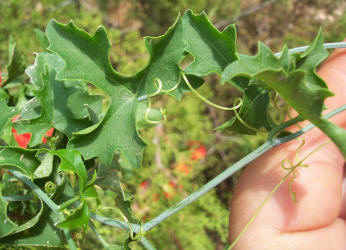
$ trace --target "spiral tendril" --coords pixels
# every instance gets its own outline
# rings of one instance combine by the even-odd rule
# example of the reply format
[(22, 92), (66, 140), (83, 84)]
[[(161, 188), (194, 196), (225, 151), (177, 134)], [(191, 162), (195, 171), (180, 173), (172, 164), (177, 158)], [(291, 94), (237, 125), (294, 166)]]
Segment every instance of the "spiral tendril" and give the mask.
[[(292, 190), (292, 186), (294, 181), (297, 177), (297, 168), (299, 167), (303, 167), (307, 168), (309, 164), (303, 164), (304, 161), (315, 152), (321, 148), (329, 143), (331, 141), (328, 141), (324, 143), (317, 147), (312, 151), (300, 160), (299, 159), (299, 155), (302, 149), (306, 142), (304, 138), (298, 138), (296, 139), (301, 141), (301, 142), (297, 148), (296, 151), (295, 155), (295, 159), (297, 163), (295, 165), (291, 160), (287, 159), (286, 159), (281, 162), (281, 166), (284, 170), (289, 171), (288, 174), (292, 174), (291, 178), (290, 178), (288, 186), (291, 197), (294, 202), (297, 202), (296, 197), (296, 193)], [(289, 166), (286, 165), (288, 164)]]
[(51, 181), (49, 181), (45, 183), (45, 190), (48, 195), (50, 195), (54, 194), (54, 193), (56, 190), (56, 185)]
[[(263, 129), (259, 129), (252, 126), (245, 122), (240, 116), (237, 110), (234, 110), (235, 115), (239, 122), (243, 125), (251, 130), (258, 132), (267, 132), (267, 131)], [(242, 104), (242, 99), (240, 98), (236, 98), (234, 101), (233, 105), (236, 106), (240, 104)], [(236, 103), (239, 102), (238, 104)]]
[[(168, 90), (162, 90), (162, 81), (158, 78), (154, 78), (152, 83), (156, 89), (156, 90), (154, 93), (150, 94), (147, 95), (148, 99), (148, 106), (145, 112), (144, 118), (147, 123), (152, 124), (156, 124), (160, 123), (160, 121), (149, 120), (149, 115), (152, 103), (151, 102), (151, 98), (161, 93), (161, 92), (166, 93), (173, 91), (177, 88), (180, 82), (180, 77), (177, 84), (172, 88)], [(160, 111), (164, 119), (165, 122), (166, 120), (166, 113), (165, 109), (161, 108), (160, 107)]]
[(211, 106), (212, 106), (218, 109), (223, 110), (235, 110), (242, 106), (242, 99), (240, 103), (232, 107), (226, 107), (218, 105), (214, 103), (207, 99), (195, 90), (191, 85), (185, 74), (182, 71), (181, 74), (186, 84), (193, 93), (203, 101)]

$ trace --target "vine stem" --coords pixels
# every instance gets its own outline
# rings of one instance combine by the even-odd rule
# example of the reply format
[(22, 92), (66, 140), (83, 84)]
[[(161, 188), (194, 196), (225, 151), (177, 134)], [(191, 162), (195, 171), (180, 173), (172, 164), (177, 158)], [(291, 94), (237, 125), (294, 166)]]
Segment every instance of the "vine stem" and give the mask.
[(80, 198), (79, 194), (78, 196), (76, 196), (59, 205), (59, 207), (58, 207), (60, 211), (61, 211), (66, 208), (68, 207), (80, 199)]
[(104, 248), (105, 248), (109, 247), (109, 243), (106, 242), (96, 229), (96, 228), (91, 220), (90, 222), (89, 220), (89, 226), (96, 236), (103, 247)]
[[(333, 43), (324, 43), (323, 45), (325, 49), (345, 48), (346, 48), (346, 42), (335, 42)], [(310, 46), (303, 46), (294, 48), (288, 50), (288, 53), (291, 54), (298, 53), (306, 51), (309, 47)], [(274, 54), (275, 56), (279, 57), (281, 56), (281, 52), (278, 52)]]

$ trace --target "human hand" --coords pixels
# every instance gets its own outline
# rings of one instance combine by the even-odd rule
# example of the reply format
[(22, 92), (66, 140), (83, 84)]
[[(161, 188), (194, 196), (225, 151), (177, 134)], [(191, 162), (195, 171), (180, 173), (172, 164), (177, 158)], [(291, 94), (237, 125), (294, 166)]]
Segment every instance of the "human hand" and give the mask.
[[(289, 180), (282, 184), (273, 197), (269, 199), (246, 232), (237, 244), (234, 249), (245, 250), (260, 249), (273, 250), (346, 250), (346, 187), (345, 162), (344, 158), (338, 149), (333, 143), (329, 143), (307, 158), (302, 164), (308, 164), (307, 168), (297, 168), (297, 175), (292, 185), (292, 190), (296, 195), (296, 203), (292, 200), (289, 188)], [(295, 156), (301, 141), (291, 141), (268, 152), (258, 159), (250, 164), (241, 175), (231, 202), (229, 230), (229, 239), (231, 243), (237, 236), (262, 202), (287, 172), (281, 166), (281, 162), (286, 159), (295, 162)], [(326, 99), (325, 103), (328, 108), (328, 112), (346, 103), (346, 49), (337, 49), (328, 59), (319, 70), (318, 74), (327, 82), (329, 89), (336, 95)], [(329, 140), (318, 128), (314, 128), (300, 137), (306, 142), (299, 152), (299, 159), (303, 158), (319, 146)], [(346, 129), (346, 114), (342, 112), (330, 120)]]

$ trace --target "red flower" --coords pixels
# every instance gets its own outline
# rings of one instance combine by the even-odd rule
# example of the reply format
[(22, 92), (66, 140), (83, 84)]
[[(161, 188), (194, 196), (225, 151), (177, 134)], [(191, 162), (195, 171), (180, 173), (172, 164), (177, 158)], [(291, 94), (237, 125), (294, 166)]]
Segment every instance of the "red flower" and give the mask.
[(206, 155), (206, 147), (203, 145), (200, 146), (194, 150), (191, 156), (191, 159), (194, 160), (198, 160), (203, 159)]
[[(31, 137), (31, 133), (18, 134), (14, 127), (12, 127), (12, 133), (19, 146), (23, 148), (27, 148), (28, 143), (29, 144)], [(50, 137), (53, 135), (54, 129), (53, 127), (46, 132), (46, 136), (49, 137)], [(13, 122), (17, 121), (20, 115), (20, 113), (12, 118), (12, 122)], [(42, 143), (46, 143), (47, 141), (45, 137), (42, 138)]]

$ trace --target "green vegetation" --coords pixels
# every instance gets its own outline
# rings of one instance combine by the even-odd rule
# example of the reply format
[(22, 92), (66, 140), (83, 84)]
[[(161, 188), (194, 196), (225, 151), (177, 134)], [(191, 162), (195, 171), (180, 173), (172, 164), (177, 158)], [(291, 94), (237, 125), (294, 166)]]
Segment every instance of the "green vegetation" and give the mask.
[[(39, 151), (13, 149), (9, 154), (16, 156), (19, 163), (25, 153), (25, 161), (37, 166), (35, 153), (40, 153), (40, 161), (52, 166), (51, 171), (58, 168), (58, 156), (64, 163), (59, 168), (76, 174), (69, 174), (68, 178), (74, 186), (75, 192), (89, 202), (89, 209), (97, 209), (98, 214), (122, 220), (120, 214), (125, 214), (131, 223), (137, 223), (137, 219), (148, 221), (196, 190), (208, 181), (265, 141), (265, 134), (260, 133), (255, 136), (237, 134), (234, 130), (249, 133), (248, 129), (232, 121), (233, 130), (227, 130), (222, 133), (214, 128), (219, 127), (230, 119), (229, 114), (206, 105), (192, 93), (185, 94), (182, 98), (183, 105), (177, 105), (177, 101), (168, 95), (152, 97), (154, 112), (163, 106), (167, 111), (167, 122), (145, 125), (152, 128), (141, 127), (141, 136), (150, 146), (144, 150), (141, 169), (134, 169), (129, 165), (140, 165), (140, 159), (124, 151), (112, 161), (112, 154), (120, 145), (111, 145), (107, 147), (109, 155), (100, 157), (102, 163), (107, 163), (112, 170), (117, 172), (109, 177), (120, 181), (106, 191), (88, 186), (92, 181), (92, 170), (101, 164), (94, 157), (102, 143), (93, 146), (92, 150), (84, 151), (83, 140), (89, 140), (90, 130), (69, 142), (69, 146), (82, 152), (84, 158), (77, 152), (69, 153), (60, 149), (72, 136), (73, 129), (80, 130), (96, 124), (102, 119), (108, 105), (117, 105), (118, 96), (112, 96), (111, 83), (97, 78), (93, 75), (82, 79), (96, 86), (86, 85), (74, 81), (77, 77), (65, 74), (64, 80), (70, 76), (70, 82), (64, 82), (64, 89), (59, 89), (54, 75), (61, 70), (61, 62), (50, 54), (41, 54), (36, 58), (39, 68), (33, 68), (27, 74), (32, 77), (44, 70), (46, 62), (51, 66), (45, 68), (50, 75), (43, 75), (39, 82), (42, 86), (49, 78), (53, 81), (52, 88), (58, 96), (69, 93), (61, 103), (53, 103), (51, 108), (62, 107), (67, 110), (76, 104), (67, 97), (74, 95), (90, 103), (90, 107), (78, 107), (72, 110), (73, 116), (68, 124), (75, 126), (72, 130), (62, 122), (59, 116), (63, 111), (49, 111), (42, 119), (40, 103), (48, 104), (49, 89), (37, 91), (29, 82), (29, 78), (21, 74), (8, 83), (6, 93), (0, 92), (0, 96), (9, 94), (9, 106), (16, 106), (16, 110), (9, 109), (6, 104), (0, 102), (0, 108), (9, 120), (23, 108), (27, 100), (36, 95), (39, 102), (25, 115), (31, 119), (36, 119), (33, 128), (23, 121), (14, 125), (18, 133), (34, 133), (29, 146), (34, 147), (40, 144), (45, 136), (50, 146), (55, 145), (58, 150), (48, 153), (39, 146)], [(0, 71), (4, 79), (9, 78), (5, 74), (9, 47), (25, 59), (19, 61), (26, 65), (33, 65), (35, 58), (32, 51), (43, 52), (47, 44), (42, 32), (52, 18), (64, 24), (71, 19), (80, 27), (93, 34), (100, 23), (105, 26), (112, 46), (109, 53), (110, 63), (118, 72), (127, 76), (132, 75), (151, 63), (145, 44), (141, 38), (145, 35), (162, 35), (174, 22), (178, 12), (183, 13), (188, 7), (198, 13), (203, 9), (213, 23), (221, 30), (234, 21), (238, 31), (237, 50), (242, 53), (253, 54), (257, 51), (257, 41), (261, 40), (274, 51), (281, 49), (284, 42), (290, 47), (310, 44), (321, 25), (327, 41), (339, 41), (345, 37), (346, 18), (342, 15), (346, 10), (346, 5), (341, 1), (308, 0), (304, 1), (281, 0), (265, 5), (265, 1), (234, 1), (218, 0), (213, 2), (201, 0), (197, 1), (168, 0), (152, 1), (98, 1), (94, 0), (82, 1), (44, 0), (40, 1), (5, 0), (0, 2)], [(227, 241), (228, 217), (228, 204), (236, 178), (232, 177), (207, 194), (154, 228), (146, 236), (157, 249), (222, 249)], [(228, 107), (245, 91), (239, 85), (236, 90), (229, 85), (220, 86), (220, 76), (208, 75), (205, 84), (198, 89), (199, 93), (216, 103)], [(76, 227), (84, 227), (82, 221), (77, 225), (70, 221), (59, 225), (73, 230), (73, 236), (81, 249), (93, 249), (102, 247), (89, 227), (85, 233)], [(61, 54), (70, 45), (57, 34), (64, 31), (69, 32), (65, 27), (51, 22), (47, 32), (51, 50)], [(16, 218), (13, 213), (8, 216), (19, 223), (32, 220), (41, 208), (28, 202), (10, 203), (9, 212), (22, 209), (24, 214)], [(97, 230), (109, 244), (122, 244), (127, 232), (95, 223)], [(2, 195), (7, 195), (24, 186), (20, 181), (15, 185), (11, 182), (14, 178), (1, 169)], [(11, 134), (11, 124), (0, 123), (0, 131), (5, 131), (1, 145), (18, 145)], [(278, 111), (269, 103), (267, 114), (275, 121), (281, 121), (287, 108)], [(50, 194), (62, 193), (67, 197), (72, 197), (74, 193), (70, 186), (61, 187), (57, 185)], [(75, 72), (85, 70), (88, 65), (85, 58), (77, 61), (77, 53), (71, 64), (76, 66)], [(258, 124), (246, 119), (246, 122), (257, 128), (271, 129), (270, 120), (262, 121)], [(49, 178), (49, 173), (33, 169), (27, 176)], [(239, 72), (243, 75), (261, 77), (263, 81), (276, 82), (264, 74), (258, 76), (256, 72)], [(214, 71), (220, 73), (233, 59), (231, 54), (228, 64), (222, 65), (216, 59)], [(186, 72), (199, 76), (204, 76), (200, 69), (189, 65)], [(139, 95), (156, 92), (149, 79), (146, 88)], [(138, 156), (144, 143), (134, 133), (131, 138), (138, 142)], [(53, 125), (57, 131), (51, 139), (45, 134)], [(165, 72), (161, 77), (159, 69), (151, 68), (157, 77), (167, 78)], [(142, 245), (135, 242), (129, 245), (134, 249), (143, 249)], [(86, 206), (82, 205), (75, 210), (81, 214), (85, 213)], [(89, 174), (75, 166), (83, 165), (83, 158)], [(181, 64), (184, 68), (192, 59), (186, 57)], [(197, 58), (199, 53), (192, 46), (189, 51)], [(172, 88), (175, 84), (164, 82), (164, 89)], [(318, 103), (317, 117), (322, 107), (323, 97)], [(79, 124), (84, 115), (88, 117), (88, 123)], [(31, 195), (27, 188), (17, 195)], [(99, 202), (96, 194), (103, 199), (101, 208), (97, 206)], [(270, 93), (265, 97), (268, 102), (275, 97)], [(129, 78), (123, 86), (130, 86), (133, 79)], [(191, 80), (195, 87), (199, 85), (198, 79)], [(106, 55), (105, 51), (98, 51), (97, 56)], [(70, 37), (77, 34), (71, 27)], [(149, 118), (156, 120), (154, 113), (150, 113)], [(108, 119), (113, 129), (116, 122)], [(179, 60), (183, 57), (182, 53), (176, 52)], [(139, 93), (128, 87), (134, 96)], [(43, 182), (37, 181), (37, 185), (44, 188)], [(226, 80), (236, 76), (233, 71)], [(96, 185), (102, 186), (107, 184), (96, 181)], [(16, 49), (13, 42), (9, 45), (10, 36), (16, 44)], [(102, 176), (102, 171), (98, 169), (97, 176)], [(307, 65), (308, 71), (316, 65)], [(111, 68), (107, 65), (102, 70), (106, 71)], [(113, 208), (122, 207), (120, 213)], [(180, 99), (180, 93), (175, 93), (176, 98)], [(76, 164), (72, 166), (68, 163), (73, 160)], [(52, 214), (48, 214), (52, 220), (56, 219)]]

